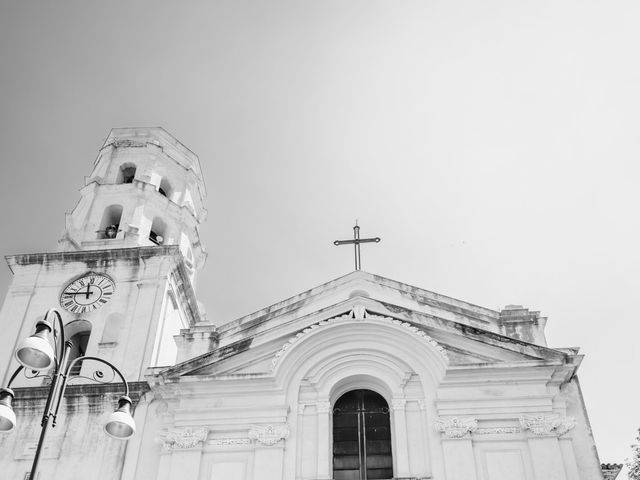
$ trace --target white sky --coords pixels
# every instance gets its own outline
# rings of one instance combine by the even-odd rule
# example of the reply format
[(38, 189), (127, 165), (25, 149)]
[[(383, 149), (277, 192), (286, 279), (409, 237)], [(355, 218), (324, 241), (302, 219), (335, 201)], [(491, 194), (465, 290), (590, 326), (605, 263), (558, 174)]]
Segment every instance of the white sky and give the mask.
[[(211, 320), (221, 324), (351, 271), (352, 249), (332, 246), (332, 240), (350, 237), (357, 217), (364, 236), (382, 236), (381, 244), (363, 246), (364, 270), (495, 309), (511, 303), (522, 304), (549, 317), (547, 336), (551, 347), (581, 346), (586, 357), (579, 374), (602, 462), (623, 462), (640, 422), (637, 294), (640, 286), (640, 194), (637, 188), (640, 152), (640, 3), (635, 0), (429, 0), (417, 1), (335, 0), (159, 2), (12, 2), (0, 1), (0, 220), (3, 227), (0, 254), (54, 250), (64, 225), (64, 212), (74, 208), (80, 188), (110, 127), (161, 125), (200, 156), (208, 189), (209, 218), (201, 233), (210, 258), (199, 278), (198, 293)], [(0, 291), (4, 291), (11, 277), (6, 266), (0, 273)]]

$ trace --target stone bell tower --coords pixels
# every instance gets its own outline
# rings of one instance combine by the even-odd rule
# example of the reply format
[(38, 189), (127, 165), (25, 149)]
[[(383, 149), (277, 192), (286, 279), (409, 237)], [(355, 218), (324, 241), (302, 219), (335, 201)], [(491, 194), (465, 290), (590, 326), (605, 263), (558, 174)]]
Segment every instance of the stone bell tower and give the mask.
[(181, 330), (202, 321), (194, 290), (196, 272), (203, 266), (206, 255), (201, 243), (198, 228), (207, 215), (203, 205), (206, 192), (198, 157), (163, 129), (155, 128), (113, 128), (99, 152), (91, 174), (81, 189), (79, 202), (66, 217), (65, 229), (56, 252), (7, 256), (13, 279), (0, 314), (0, 325), (4, 332), (0, 339), (0, 370), (5, 376), (12, 363), (11, 355), (17, 342), (33, 333), (35, 323), (50, 307), (56, 307), (62, 314), (67, 335), (74, 343), (73, 356), (95, 355), (117, 364), (128, 381), (142, 381), (148, 367), (171, 365), (176, 361), (177, 348), (173, 337)]
[(206, 214), (203, 204), (206, 191), (199, 162), (196, 155), (161, 128), (118, 128), (111, 131), (95, 161), (93, 171), (80, 191), (81, 199), (72, 212), (67, 215), (65, 232), (60, 241), (60, 251), (94, 250), (159, 245), (178, 245), (185, 258), (192, 282), (194, 271), (202, 266), (205, 256), (199, 237), (198, 225), (205, 220)]

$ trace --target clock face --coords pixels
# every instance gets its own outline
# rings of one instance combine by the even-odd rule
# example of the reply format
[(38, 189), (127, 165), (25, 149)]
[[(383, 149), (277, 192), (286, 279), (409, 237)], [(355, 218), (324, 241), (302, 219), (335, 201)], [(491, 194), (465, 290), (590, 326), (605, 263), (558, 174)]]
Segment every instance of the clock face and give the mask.
[(94, 310), (108, 302), (115, 290), (115, 284), (110, 278), (101, 274), (91, 273), (79, 278), (67, 285), (61, 294), (60, 299), (60, 303), (64, 308), (73, 313), (84, 313)]

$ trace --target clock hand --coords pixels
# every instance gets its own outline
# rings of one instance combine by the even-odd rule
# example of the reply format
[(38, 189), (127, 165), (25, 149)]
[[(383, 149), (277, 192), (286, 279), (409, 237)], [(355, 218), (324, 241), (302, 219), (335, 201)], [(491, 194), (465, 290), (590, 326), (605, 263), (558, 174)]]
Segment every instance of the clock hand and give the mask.
[(74, 297), (76, 295), (85, 295), (86, 299), (88, 300), (90, 295), (93, 295), (94, 292), (90, 290), (90, 285), (87, 285), (87, 291), (78, 291), (73, 293)]

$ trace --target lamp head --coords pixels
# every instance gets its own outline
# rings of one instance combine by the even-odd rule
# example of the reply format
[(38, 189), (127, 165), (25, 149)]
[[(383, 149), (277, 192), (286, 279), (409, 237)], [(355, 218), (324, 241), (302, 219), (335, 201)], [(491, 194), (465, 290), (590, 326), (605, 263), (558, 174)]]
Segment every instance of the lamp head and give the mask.
[(111, 437), (122, 440), (126, 440), (132, 437), (135, 433), (136, 429), (134, 420), (131, 415), (130, 409), (132, 401), (128, 396), (123, 396), (119, 399), (117, 410), (112, 413), (104, 426), (105, 432)]
[(9, 432), (14, 429), (16, 422), (16, 416), (11, 404), (14, 397), (14, 393), (11, 389), (5, 388), (0, 388), (0, 432), (3, 433)]
[(45, 320), (41, 320), (36, 325), (36, 332), (32, 335), (22, 340), (16, 349), (15, 356), (18, 362), (29, 369), (38, 371), (48, 369), (53, 365), (55, 357), (53, 348), (49, 339), (49, 335), (52, 330), (50, 323)]

